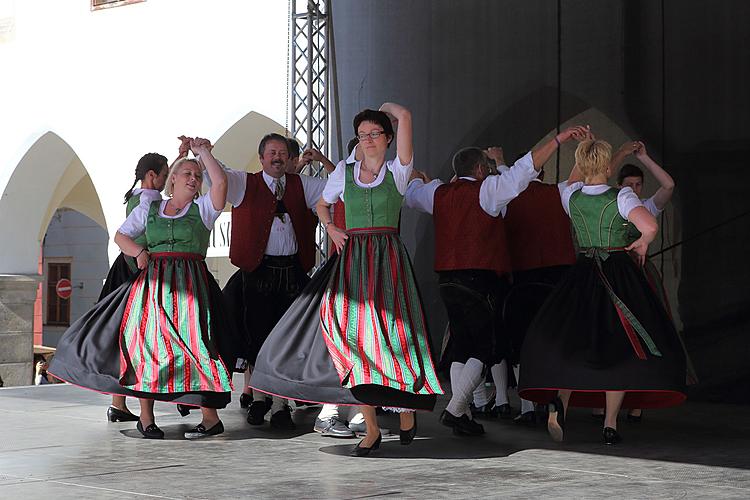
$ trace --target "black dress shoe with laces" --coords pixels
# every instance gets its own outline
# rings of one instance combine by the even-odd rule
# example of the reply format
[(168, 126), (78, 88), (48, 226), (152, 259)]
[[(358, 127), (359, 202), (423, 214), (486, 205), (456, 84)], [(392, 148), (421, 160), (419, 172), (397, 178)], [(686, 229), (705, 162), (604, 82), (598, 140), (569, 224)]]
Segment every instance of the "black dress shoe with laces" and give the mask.
[(400, 430), (400, 441), (401, 445), (409, 445), (413, 441), (416, 436), (417, 428), (417, 416), (414, 412), (414, 422), (412, 428), (408, 430)]
[(333, 417), (325, 419), (316, 418), (313, 429), (314, 431), (319, 433), (323, 436), (326, 436), (342, 438), (355, 438), (355, 433), (340, 420), (336, 417)]
[(455, 416), (446, 410), (444, 410), (440, 417), (440, 422), (444, 425), (453, 429), (454, 434), (461, 435), (481, 435), (485, 433), (483, 426), (470, 418), (465, 414), (458, 417)]
[(207, 430), (202, 423), (197, 425), (196, 427), (184, 433), (184, 437), (187, 439), (200, 439), (202, 438), (220, 434), (224, 432), (224, 427), (222, 422), (218, 421), (215, 425), (208, 429)]
[(382, 434), (379, 434), (375, 442), (369, 447), (363, 447), (361, 442), (357, 444), (350, 454), (350, 456), (357, 457), (361, 457), (369, 455), (373, 451), (379, 449), (381, 442), (382, 438)]
[(138, 431), (142, 434), (144, 438), (149, 439), (164, 439), (164, 432), (154, 423), (151, 424), (144, 428), (140, 420), (137, 421), (136, 427)]
[(293, 421), (291, 417), (291, 409), (287, 404), (281, 409), (272, 414), (270, 421), (271, 427), (284, 430), (293, 430), (297, 428)]
[(555, 397), (555, 399), (549, 404), (548, 408), (549, 414), (547, 422), (548, 431), (554, 442), (562, 442), (564, 437), (565, 415), (563, 403), (559, 397)]
[(126, 422), (137, 421), (139, 420), (139, 416), (133, 414), (128, 411), (124, 411), (112, 406), (110, 406), (107, 411), (107, 415), (108, 421), (113, 422)]
[(621, 436), (617, 432), (614, 428), (608, 427), (603, 428), (603, 437), (605, 445), (614, 445), (620, 443), (622, 440)]
[(239, 401), (240, 407), (244, 409), (247, 409), (250, 405), (252, 403), (252, 399), (253, 399), (251, 394), (242, 393), (240, 396)]
[(262, 425), (264, 422), (264, 417), (268, 410), (268, 407), (265, 401), (253, 401), (249, 406), (247, 416), (247, 422), (252, 425)]

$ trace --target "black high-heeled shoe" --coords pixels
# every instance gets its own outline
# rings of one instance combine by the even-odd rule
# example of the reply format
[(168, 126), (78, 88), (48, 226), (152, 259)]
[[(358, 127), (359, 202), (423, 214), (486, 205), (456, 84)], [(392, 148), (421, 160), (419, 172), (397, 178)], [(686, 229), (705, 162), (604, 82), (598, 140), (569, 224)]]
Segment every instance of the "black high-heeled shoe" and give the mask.
[(547, 423), (548, 431), (554, 442), (562, 442), (564, 437), (565, 415), (564, 405), (559, 397), (557, 397), (548, 405), (549, 413), (548, 421)]
[(378, 437), (371, 447), (365, 447), (361, 446), (362, 442), (361, 440), (352, 451), (349, 456), (357, 457), (361, 457), (369, 455), (373, 450), (378, 450), (381, 443), (382, 438), (382, 434), (379, 433)]
[(615, 429), (610, 427), (604, 427), (603, 432), (603, 437), (605, 445), (614, 445), (619, 443), (623, 440)]
[(140, 417), (129, 412), (124, 411), (112, 406), (110, 406), (107, 411), (107, 415), (108, 421), (113, 422), (125, 422), (138, 421)]
[(404, 431), (405, 430), (400, 430), (400, 441), (401, 445), (409, 445), (414, 439), (416, 435), (417, 429), (417, 416), (415, 411), (414, 416), (414, 422), (412, 428), (408, 430)]
[(182, 417), (188, 416), (190, 414), (192, 407), (185, 405), (181, 404), (177, 404), (177, 409), (179, 413)]

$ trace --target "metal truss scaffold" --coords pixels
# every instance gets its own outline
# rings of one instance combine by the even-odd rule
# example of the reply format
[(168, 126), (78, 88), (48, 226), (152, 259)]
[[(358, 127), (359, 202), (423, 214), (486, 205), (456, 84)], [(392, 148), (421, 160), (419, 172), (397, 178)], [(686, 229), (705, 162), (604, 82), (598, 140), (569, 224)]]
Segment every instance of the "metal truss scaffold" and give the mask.
[[(289, 97), (291, 106), (289, 120), (291, 136), (295, 138), (306, 148), (315, 148), (328, 157), (329, 151), (328, 129), (329, 121), (328, 107), (329, 59), (328, 33), (329, 27), (329, 0), (290, 0), (290, 45), (289, 72), (290, 76)], [(328, 241), (327, 234), (322, 226), (318, 225), (316, 236), (317, 257), (315, 261), (319, 263), (327, 257)], [(309, 164), (301, 173), (325, 179), (327, 173), (320, 164)]]

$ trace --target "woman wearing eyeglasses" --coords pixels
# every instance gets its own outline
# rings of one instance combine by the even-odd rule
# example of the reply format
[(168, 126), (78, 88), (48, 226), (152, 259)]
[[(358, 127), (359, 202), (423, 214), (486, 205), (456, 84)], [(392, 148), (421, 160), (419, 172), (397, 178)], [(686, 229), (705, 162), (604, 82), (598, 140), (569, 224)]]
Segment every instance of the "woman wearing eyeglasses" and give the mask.
[[(354, 130), (359, 140), (361, 161), (341, 161), (330, 175), (316, 211), (338, 253), (313, 279), (300, 298), (279, 322), (261, 351), (250, 384), (254, 388), (300, 400), (361, 405), (366, 423), (366, 436), (352, 451), (352, 456), (364, 456), (379, 448), (381, 437), (375, 410), (377, 405), (400, 413), (400, 444), (410, 444), (416, 435), (415, 409), (433, 410), (437, 394), (442, 394), (430, 353), (425, 320), (410, 259), (398, 233), (398, 222), (403, 199), (413, 167), (411, 112), (399, 105), (387, 102), (377, 111), (366, 109), (354, 117)], [(345, 205), (346, 231), (334, 225), (330, 209), (340, 199)], [(386, 153), (395, 136), (396, 158), (386, 161)]]

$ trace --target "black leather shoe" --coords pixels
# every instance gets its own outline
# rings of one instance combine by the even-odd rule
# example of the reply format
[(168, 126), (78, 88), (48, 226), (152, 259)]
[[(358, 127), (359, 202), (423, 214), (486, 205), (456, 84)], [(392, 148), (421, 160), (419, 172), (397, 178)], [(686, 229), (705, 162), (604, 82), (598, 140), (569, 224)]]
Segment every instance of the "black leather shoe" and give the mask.
[(253, 401), (249, 406), (247, 416), (247, 422), (252, 425), (262, 425), (264, 422), (264, 417), (268, 410), (268, 407), (265, 401)]
[(203, 424), (199, 424), (194, 428), (184, 433), (184, 437), (187, 439), (198, 439), (211, 436), (220, 434), (224, 432), (223, 422), (219, 421), (213, 426), (207, 430)]
[(330, 417), (332, 418), (324, 419), (316, 418), (313, 430), (319, 433), (323, 436), (326, 436), (342, 438), (352, 438), (356, 437), (355, 433), (340, 420), (336, 417)]
[(367, 430), (365, 422), (357, 423), (353, 423), (349, 422), (348, 427), (357, 437), (363, 437), (367, 435)]
[(632, 414), (628, 412), (626, 416), (626, 420), (631, 423), (640, 423), (642, 420), (642, 415), (643, 417), (642, 410), (640, 415), (632, 415)]
[(533, 411), (527, 411), (529, 412), (522, 413), (517, 416), (513, 420), (515, 424), (530, 426), (536, 425), (536, 413)]
[(548, 431), (554, 442), (562, 442), (564, 437), (565, 413), (563, 403), (559, 397), (556, 397), (548, 406), (549, 415), (547, 422)]
[(272, 414), (270, 421), (271, 427), (284, 430), (293, 430), (297, 428), (293, 421), (291, 417), (291, 408), (286, 404), (283, 409), (279, 410)]
[(144, 429), (144, 428), (140, 420), (138, 420), (136, 426), (137, 430), (142, 434), (144, 438), (149, 439), (164, 439), (164, 432), (154, 423), (151, 424)]
[(184, 417), (189, 415), (191, 411), (192, 407), (186, 405), (178, 404), (177, 409), (180, 415)]
[(379, 449), (381, 442), (382, 438), (382, 434), (379, 434), (378, 437), (371, 447), (365, 447), (361, 446), (362, 442), (358, 443), (355, 447), (350, 454), (350, 456), (357, 457), (361, 457), (369, 455), (373, 451)]
[(133, 414), (119, 409), (112, 406), (110, 406), (107, 411), (107, 415), (108, 421), (113, 422), (126, 422), (137, 421), (139, 420), (139, 416)]
[(417, 416), (415, 411), (414, 416), (414, 423), (411, 429), (405, 431), (400, 429), (400, 441), (401, 445), (409, 445), (414, 439), (416, 435), (417, 429)]
[(481, 435), (485, 433), (483, 426), (470, 418), (465, 414), (460, 417), (456, 417), (446, 410), (444, 410), (440, 417), (440, 422), (444, 425), (453, 429), (454, 434), (461, 435)]
[(605, 427), (603, 430), (603, 437), (605, 445), (614, 445), (622, 441), (621, 437), (616, 430), (610, 427)]
[(510, 419), (512, 416), (512, 410), (509, 404), (506, 403), (499, 406), (493, 406), (490, 410), (491, 413), (502, 419)]
[(242, 393), (240, 396), (239, 401), (240, 407), (246, 409), (249, 407), (252, 402), (252, 395), (250, 394)]

